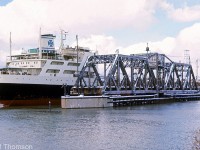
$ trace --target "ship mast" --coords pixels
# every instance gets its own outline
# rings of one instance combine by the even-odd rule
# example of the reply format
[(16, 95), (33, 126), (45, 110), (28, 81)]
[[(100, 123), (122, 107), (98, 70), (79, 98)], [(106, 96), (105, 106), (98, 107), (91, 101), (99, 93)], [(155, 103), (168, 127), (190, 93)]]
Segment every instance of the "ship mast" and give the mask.
[[(79, 75), (78, 71), (78, 67), (79, 67), (78, 63), (79, 59), (78, 60), (79, 54), (78, 41), (78, 35), (76, 35), (76, 40), (77, 44), (76, 48), (77, 52), (77, 79), (78, 77), (78, 73)], [(77, 86), (78, 90), (78, 96), (79, 94), (79, 85)], [(80, 82), (80, 84), (81, 84), (81, 83)]]
[(38, 52), (39, 56), (39, 59), (42, 59), (42, 54), (41, 41), (41, 29), (40, 27), (39, 34), (39, 54)]
[(12, 52), (12, 44), (11, 35), (11, 31), (10, 33), (10, 42), (9, 40), (10, 48), (10, 61), (12, 61), (12, 56), (11, 58)]
[(78, 35), (76, 35), (76, 39), (77, 45), (76, 50), (77, 48), (77, 75), (78, 73), (78, 67), (79, 67), (78, 63), (79, 59), (78, 60), (79, 54), (78, 50), (79, 52), (78, 45)]

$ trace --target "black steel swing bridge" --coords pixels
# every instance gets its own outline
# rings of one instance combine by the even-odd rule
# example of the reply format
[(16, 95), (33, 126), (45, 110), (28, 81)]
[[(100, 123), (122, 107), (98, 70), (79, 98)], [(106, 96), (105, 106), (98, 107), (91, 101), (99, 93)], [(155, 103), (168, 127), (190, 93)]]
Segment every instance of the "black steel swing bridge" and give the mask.
[(140, 54), (124, 55), (120, 54), (100, 55), (94, 55), (89, 57), (80, 71), (75, 84), (71, 91), (71, 95), (77, 95), (81, 94), (86, 95), (150, 95), (156, 95), (159, 97), (164, 95), (189, 94), (194, 94), (199, 92), (191, 64), (182, 63), (173, 61), (164, 54), (154, 53), (143, 53), (145, 54)]

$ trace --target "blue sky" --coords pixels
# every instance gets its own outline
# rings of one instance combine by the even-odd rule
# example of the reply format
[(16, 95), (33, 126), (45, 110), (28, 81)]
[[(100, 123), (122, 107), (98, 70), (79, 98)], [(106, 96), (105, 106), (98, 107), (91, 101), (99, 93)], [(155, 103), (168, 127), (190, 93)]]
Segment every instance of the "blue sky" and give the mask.
[(198, 5), (200, 2), (199, 0), (167, 0), (168, 2), (173, 4), (175, 8), (183, 7), (184, 5), (191, 6)]
[(1, 22), (0, 27), (0, 54), (1, 60), (0, 65), (5, 63), (5, 56), (9, 54), (9, 32), (12, 32), (13, 49), (13, 53), (18, 52), (22, 49), (26, 49), (38, 46), (38, 38), (39, 28), (42, 27), (42, 33), (52, 33), (56, 35), (56, 44), (59, 48), (60, 36), (60, 28), (68, 32), (66, 44), (74, 45), (75, 41), (75, 35), (78, 34), (80, 45), (96, 50), (101, 54), (114, 53), (116, 49), (119, 49), (122, 54), (139, 53), (144, 52), (147, 41), (149, 45), (151, 52), (157, 52), (164, 53), (170, 56), (177, 56), (178, 61), (183, 61), (183, 53), (185, 49), (189, 49), (193, 61), (200, 58), (200, 0), (117, 0), (50, 0), (0, 0), (0, 18)]
[(13, 0), (0, 0), (0, 6), (4, 6), (11, 2)]

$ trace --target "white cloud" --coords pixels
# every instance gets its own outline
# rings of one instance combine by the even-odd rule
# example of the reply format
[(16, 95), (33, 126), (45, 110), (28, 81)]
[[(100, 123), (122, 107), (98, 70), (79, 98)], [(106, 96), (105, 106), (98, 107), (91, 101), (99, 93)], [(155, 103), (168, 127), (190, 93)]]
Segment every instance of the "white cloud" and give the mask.
[(167, 1), (163, 1), (160, 3), (160, 7), (166, 11), (169, 17), (170, 18), (176, 21), (181, 22), (187, 22), (196, 21), (200, 20), (200, 5), (188, 6), (187, 3), (184, 3), (184, 6), (181, 8), (176, 8), (170, 3), (165, 2)]
[[(157, 52), (165, 54), (171, 54), (171, 53), (173, 50), (175, 46), (175, 38), (171, 37), (166, 37), (166, 38), (160, 41), (154, 41), (156, 42), (150, 41), (149, 40), (148, 45), (150, 49), (150, 52)], [(146, 49), (147, 43), (142, 42), (140, 43), (134, 44), (125, 48), (124, 52), (127, 54), (142, 53), (146, 53)]]
[(175, 20), (182, 22), (189, 22), (193, 21), (200, 20), (200, 5), (196, 5), (198, 6), (189, 7), (179, 8), (171, 12), (170, 13), (169, 15)]
[[(5, 62), (7, 58), (7, 56), (9, 53), (9, 45), (7, 45), (1, 38), (0, 40), (0, 67), (5, 66)], [(6, 50), (8, 51), (5, 51)]]
[(112, 28), (127, 27), (131, 27), (139, 29), (143, 29), (147, 27), (154, 22), (154, 10), (156, 6), (157, 0), (146, 1), (144, 0), (137, 1), (133, 0), (117, 0), (83, 0), (85, 1), (76, 0), (70, 1), (72, 0), (30, 0), (26, 1), (22, 0), (15, 0), (4, 7), (0, 7), (0, 16), (1, 22), (0, 27), (5, 31), (0, 31), (0, 35), (7, 35), (11, 31), (18, 35), (16, 41), (20, 42), (24, 37), (19, 35), (26, 34), (26, 40), (29, 40), (35, 37), (38, 30), (40, 26), (52, 30), (58, 29), (59, 27), (63, 28), (78, 32), (96, 32), (106, 30)]
[[(116, 43), (114, 38), (112, 36), (100, 35), (92, 35), (86, 38), (83, 38), (79, 40), (79, 45), (83, 47), (88, 47), (92, 50), (94, 51), (98, 51), (98, 54), (110, 54), (115, 53), (115, 50), (120, 48)], [(73, 45), (75, 46), (76, 44), (74, 43)]]

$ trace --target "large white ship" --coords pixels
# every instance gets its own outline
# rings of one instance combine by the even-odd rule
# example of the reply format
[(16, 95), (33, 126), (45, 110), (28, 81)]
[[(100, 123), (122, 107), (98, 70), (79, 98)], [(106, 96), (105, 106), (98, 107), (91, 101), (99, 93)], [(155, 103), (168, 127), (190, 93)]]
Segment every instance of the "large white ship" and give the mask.
[[(55, 49), (54, 42), (55, 36), (52, 34), (43, 34), (45, 35), (40, 35), (39, 46), (38, 48), (29, 49), (19, 55), (10, 55), (7, 60), (5, 68), (0, 69), (0, 104), (3, 104), (4, 106), (19, 105), (17, 106), (26, 105), (48, 105), (49, 101), (53, 104), (60, 105), (60, 98), (66, 90), (66, 94), (68, 93), (70, 88), (74, 85), (77, 77), (76, 76), (79, 71), (83, 66), (87, 58), (93, 54), (90, 50), (86, 48), (82, 48), (77, 45), (77, 46), (73, 48), (68, 46), (64, 47), (61, 39), (61, 47), (57, 50)], [(88, 76), (92, 77), (92, 71)]]

